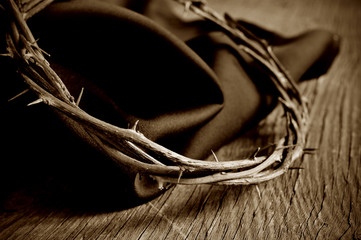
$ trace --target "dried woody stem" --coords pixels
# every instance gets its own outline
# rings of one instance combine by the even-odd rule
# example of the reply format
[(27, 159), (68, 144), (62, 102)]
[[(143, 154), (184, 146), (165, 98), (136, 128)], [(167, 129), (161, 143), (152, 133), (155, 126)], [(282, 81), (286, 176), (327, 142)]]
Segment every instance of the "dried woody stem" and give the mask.
[[(288, 170), (293, 161), (303, 154), (307, 119), (307, 111), (297, 88), (287, 72), (282, 66), (274, 55), (270, 46), (263, 40), (255, 37), (227, 15), (223, 18), (201, 1), (192, 1), (176, 0), (188, 9), (220, 26), (234, 38), (240, 42), (239, 47), (260, 63), (268, 72), (270, 78), (278, 90), (280, 101), (283, 105), (287, 118), (288, 135), (278, 141), (273, 152), (268, 156), (257, 157), (253, 156), (248, 159), (221, 161), (214, 154), (216, 161), (207, 161), (191, 159), (174, 152), (148, 139), (136, 130), (136, 125), (130, 129), (121, 128), (98, 119), (88, 114), (78, 106), (79, 101), (75, 102), (58, 75), (53, 71), (43, 55), (44, 53), (37, 44), (25, 20), (29, 15), (20, 11), (16, 3), (12, 0), (6, 0), (6, 4), (0, 10), (9, 16), (9, 30), (6, 34), (6, 39), (8, 54), (18, 66), (18, 72), (28, 86), (40, 98), (33, 104), (42, 102), (49, 106), (83, 139), (120, 165), (142, 174), (146, 174), (161, 183), (190, 184), (257, 184), (278, 177)], [(45, 5), (51, 1), (43, 1)], [(31, 14), (35, 14), (34, 10), (31, 10)], [(36, 7), (40, 9), (45, 6)]]

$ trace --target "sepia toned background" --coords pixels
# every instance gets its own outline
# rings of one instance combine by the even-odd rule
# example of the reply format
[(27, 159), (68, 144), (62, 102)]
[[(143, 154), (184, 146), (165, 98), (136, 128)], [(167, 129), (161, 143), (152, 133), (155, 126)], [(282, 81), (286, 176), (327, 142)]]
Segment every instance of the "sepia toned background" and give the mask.
[[(128, 180), (120, 175), (112, 165), (99, 166), (96, 160), (82, 160), (87, 166), (78, 166), (65, 158), (53, 164), (49, 162), (39, 162), (40, 170), (23, 160), (18, 162), (30, 166), (28, 171), (36, 169), (34, 174), (27, 172), (27, 167), (18, 166), (22, 171), (14, 172), (11, 179), (1, 179), (8, 182), (18, 178), (27, 180), (6, 189), (8, 194), (2, 196), (0, 214), (0, 239), (274, 239), (361, 239), (361, 70), (360, 65), (361, 59), (361, 0), (299, 0), (295, 1), (277, 0), (213, 0), (208, 3), (220, 12), (227, 12), (236, 18), (241, 18), (277, 32), (290, 36), (316, 28), (326, 29), (341, 36), (341, 50), (330, 70), (320, 78), (301, 83), (301, 92), (307, 97), (311, 110), (310, 128), (307, 138), (307, 147), (319, 149), (315, 154), (306, 155), (296, 162), (290, 171), (275, 180), (255, 186), (238, 186), (230, 187), (205, 185), (195, 186), (175, 186), (157, 198), (148, 202), (136, 202), (130, 195), (130, 191), (122, 187)], [(259, 127), (239, 136), (217, 152), (218, 159), (225, 160), (238, 158), (253, 152), (256, 148), (274, 142), (283, 131), (282, 121), (278, 119), (282, 111), (277, 108)], [(63, 174), (51, 175), (55, 167), (64, 170)], [(34, 150), (29, 156), (37, 156)]]

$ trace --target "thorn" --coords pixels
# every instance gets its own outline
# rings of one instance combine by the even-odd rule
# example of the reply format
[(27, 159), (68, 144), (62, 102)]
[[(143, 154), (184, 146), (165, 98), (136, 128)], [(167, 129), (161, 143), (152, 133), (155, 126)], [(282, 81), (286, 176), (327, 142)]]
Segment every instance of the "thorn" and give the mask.
[(4, 54), (0, 54), (0, 56), (7, 57), (12, 57), (12, 54), (10, 53), (2, 53)]
[(213, 155), (213, 157), (214, 157), (216, 162), (219, 162), (218, 158), (212, 149), (211, 151)]
[(84, 89), (84, 87), (82, 87), (80, 93), (76, 102), (76, 105), (79, 106), (80, 101), (82, 97)]
[(179, 174), (177, 181), (178, 185), (180, 182), (180, 180), (183, 174), (183, 170), (181, 168)]
[(257, 184), (256, 186), (255, 186), (259, 197), (261, 200), (261, 193), (259, 188)]
[(35, 48), (41, 52), (49, 57), (50, 57), (50, 54), (46, 52), (46, 51), (39, 47), (37, 43), (39, 40), (39, 38), (37, 39), (33, 42), (29, 42), (31, 46)]
[(25, 89), (25, 90), (21, 92), (13, 97), (9, 99), (8, 98), (8, 102), (9, 102), (21, 96), (29, 91), (29, 89)]
[(302, 96), (301, 98), (304, 103), (308, 106), (309, 102), (309, 101), (308, 97)]
[(39, 46), (38, 48), (41, 52), (49, 57), (51, 56), (51, 55), (41, 48)]
[(138, 127), (139, 120), (136, 120), (136, 121), (131, 129), (135, 131), (137, 131), (137, 125)]
[(44, 102), (44, 100), (40, 98), (28, 104), (27, 106), (29, 106)]
[(190, 10), (190, 6), (191, 8), (192, 2), (190, 1), (186, 1), (184, 4), (184, 14), (187, 14)]
[(165, 183), (162, 181), (158, 179), (157, 182), (158, 180), (158, 189), (160, 190), (164, 190), (165, 188)]
[(256, 157), (259, 152), (260, 152), (261, 148), (259, 146), (251, 156), (250, 158), (254, 160), (256, 160)]

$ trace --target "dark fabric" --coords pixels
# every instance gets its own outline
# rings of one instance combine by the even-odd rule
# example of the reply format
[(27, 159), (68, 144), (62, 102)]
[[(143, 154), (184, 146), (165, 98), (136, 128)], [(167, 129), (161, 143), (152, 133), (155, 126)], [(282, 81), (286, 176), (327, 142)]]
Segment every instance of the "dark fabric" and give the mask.
[[(208, 22), (198, 21), (167, 25), (167, 15), (160, 17), (145, 11), (144, 3), (141, 8), (135, 4), (132, 9), (124, 8), (130, 6), (129, 2), (121, 6), (94, 0), (74, 0), (54, 3), (29, 21), (31, 28), (34, 32), (35, 38), (39, 38), (39, 45), (51, 54), (51, 65), (60, 76), (75, 97), (83, 86), (85, 90), (80, 106), (94, 116), (122, 127), (126, 127), (139, 119), (139, 130), (147, 137), (185, 155), (196, 158), (203, 158), (240, 132), (255, 124), (272, 110), (276, 103), (275, 92), (268, 78), (252, 58), (238, 49), (236, 44), (224, 33)], [(257, 35), (266, 39), (273, 45), (276, 54), (294, 78), (298, 80), (307, 75), (307, 71), (315, 66), (323, 71), (314, 71), (313, 75), (323, 73), (330, 63), (338, 49), (338, 43), (331, 33), (319, 30), (307, 32), (293, 38), (286, 38), (249, 23), (243, 24)], [(182, 36), (183, 31), (189, 33)], [(151, 16), (157, 16), (152, 21)]]

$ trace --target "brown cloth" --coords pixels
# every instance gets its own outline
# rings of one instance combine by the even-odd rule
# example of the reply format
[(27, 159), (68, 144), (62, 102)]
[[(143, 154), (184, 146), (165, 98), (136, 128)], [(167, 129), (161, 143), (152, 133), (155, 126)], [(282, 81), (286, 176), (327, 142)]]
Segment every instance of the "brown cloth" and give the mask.
[[(140, 1), (144, 4), (131, 1), (116, 4), (97, 0), (74, 0), (55, 2), (28, 21), (35, 37), (40, 39), (38, 43), (45, 51), (51, 54), (51, 65), (60, 76), (69, 89), (73, 96), (77, 96), (82, 86), (85, 90), (79, 106), (95, 117), (125, 128), (139, 120), (139, 130), (147, 137), (189, 157), (203, 158), (240, 132), (255, 124), (269, 113), (276, 104), (275, 92), (268, 77), (250, 56), (238, 48), (236, 43), (218, 27), (204, 20), (184, 21), (164, 10), (163, 14), (159, 14), (154, 6), (161, 1)], [(304, 77), (318, 76), (326, 71), (337, 52), (339, 44), (334, 34), (321, 30), (312, 30), (291, 38), (287, 38), (249, 23), (239, 21), (256, 35), (265, 39), (273, 46), (275, 53), (296, 81)]]

